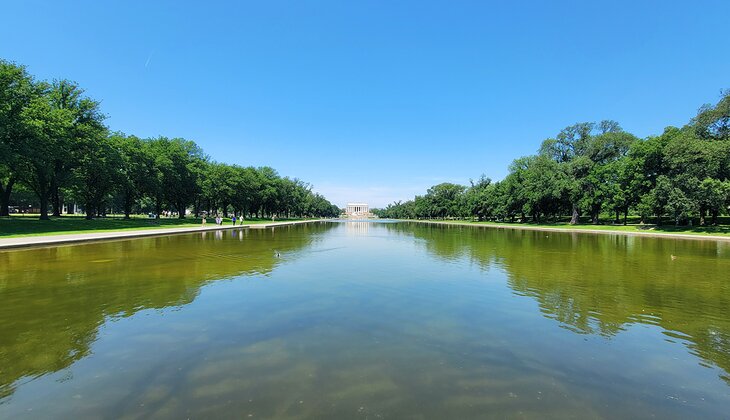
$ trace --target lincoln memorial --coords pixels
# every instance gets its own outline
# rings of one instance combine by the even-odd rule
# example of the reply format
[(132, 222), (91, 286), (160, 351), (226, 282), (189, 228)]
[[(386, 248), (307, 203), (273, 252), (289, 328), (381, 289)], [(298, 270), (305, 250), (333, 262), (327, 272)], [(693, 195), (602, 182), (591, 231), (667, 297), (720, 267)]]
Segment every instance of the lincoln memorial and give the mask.
[(348, 203), (346, 208), (346, 212), (347, 216), (351, 218), (358, 217), (370, 217), (369, 206), (367, 203)]

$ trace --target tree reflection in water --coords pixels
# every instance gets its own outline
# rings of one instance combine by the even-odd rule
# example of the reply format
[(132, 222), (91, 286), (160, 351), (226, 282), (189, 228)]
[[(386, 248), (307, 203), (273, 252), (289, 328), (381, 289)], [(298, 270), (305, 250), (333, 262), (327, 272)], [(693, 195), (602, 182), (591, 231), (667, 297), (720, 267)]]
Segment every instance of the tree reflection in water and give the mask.
[(208, 282), (239, 276), (259, 274), (265, 275), (288, 259), (274, 258), (273, 248), (290, 258), (295, 258), (298, 252), (310, 246), (320, 235), (335, 226), (329, 222), (277, 228), (276, 232), (266, 229), (247, 229), (211, 232), (89, 244), (0, 252), (0, 385), (0, 399), (11, 396), (20, 378), (30, 379), (67, 368), (76, 361), (89, 355), (92, 343), (96, 341), (99, 328), (110, 319), (130, 316), (141, 310), (166, 308), (188, 304), (196, 298), (201, 287)]
[(385, 225), (389, 229), (403, 235), (413, 235), (434, 256), (448, 261), (466, 257), (486, 270), (502, 269), (507, 273), (509, 285), (515, 293), (531, 297), (537, 301), (544, 316), (557, 321), (565, 328), (579, 334), (595, 334), (610, 338), (635, 323), (657, 325), (663, 329), (668, 341), (681, 342), (694, 354), (707, 363), (720, 367), (726, 373), (721, 377), (730, 385), (730, 318), (727, 311), (730, 306), (730, 243), (720, 241), (686, 240), (618, 235), (551, 232), (459, 226), (409, 223)]

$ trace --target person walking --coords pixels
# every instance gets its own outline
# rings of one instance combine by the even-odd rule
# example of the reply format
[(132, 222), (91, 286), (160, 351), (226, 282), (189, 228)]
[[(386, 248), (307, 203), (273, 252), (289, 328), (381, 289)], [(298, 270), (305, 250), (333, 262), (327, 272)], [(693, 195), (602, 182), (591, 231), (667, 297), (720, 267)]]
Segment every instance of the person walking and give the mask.
[(235, 226), (236, 224), (236, 218), (235, 213), (232, 217), (232, 225)]
[(202, 226), (205, 227), (207, 222), (206, 217), (204, 214), (202, 217)]

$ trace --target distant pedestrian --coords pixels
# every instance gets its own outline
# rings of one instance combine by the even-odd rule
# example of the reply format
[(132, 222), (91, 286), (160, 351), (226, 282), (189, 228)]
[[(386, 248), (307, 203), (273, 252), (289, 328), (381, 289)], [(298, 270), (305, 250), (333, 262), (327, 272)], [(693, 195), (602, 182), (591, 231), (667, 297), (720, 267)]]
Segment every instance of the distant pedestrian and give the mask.
[(235, 226), (236, 224), (236, 218), (235, 213), (232, 217), (232, 225)]
[(202, 215), (202, 226), (205, 226), (207, 222), (205, 214), (203, 217)]

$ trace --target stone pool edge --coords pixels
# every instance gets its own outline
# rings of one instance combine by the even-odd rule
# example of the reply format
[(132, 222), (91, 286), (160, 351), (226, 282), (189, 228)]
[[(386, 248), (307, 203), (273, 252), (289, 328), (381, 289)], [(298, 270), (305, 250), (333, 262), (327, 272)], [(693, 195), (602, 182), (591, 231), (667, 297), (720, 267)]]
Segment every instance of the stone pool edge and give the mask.
[(102, 241), (132, 239), (143, 237), (161, 236), (223, 230), (242, 229), (261, 229), (326, 221), (330, 221), (333, 219), (313, 219), (309, 220), (290, 221), (222, 226), (215, 225), (203, 227), (170, 228), (139, 230), (74, 234), (23, 237), (0, 239), (0, 251), (20, 248), (41, 247), (50, 247), (63, 245)]
[(529, 226), (494, 224), (480, 224), (464, 222), (447, 222), (432, 220), (390, 219), (402, 222), (409, 222), (440, 225), (445, 226), (465, 226), (489, 228), (504, 229), (525, 230), (551, 232), (578, 233), (593, 234), (605, 234), (631, 236), (637, 236), (672, 239), (706, 240), (721, 241), (730, 241), (730, 236), (705, 235), (701, 234), (694, 235), (690, 234), (670, 233), (644, 232), (636, 232), (616, 230), (582, 229), (560, 228)]

